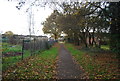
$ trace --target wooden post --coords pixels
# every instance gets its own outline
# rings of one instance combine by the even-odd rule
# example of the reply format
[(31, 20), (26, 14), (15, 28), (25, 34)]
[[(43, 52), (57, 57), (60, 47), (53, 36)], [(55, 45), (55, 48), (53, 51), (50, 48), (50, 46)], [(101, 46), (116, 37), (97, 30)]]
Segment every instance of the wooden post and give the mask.
[(35, 40), (35, 36), (34, 38), (34, 45), (33, 43), (34, 47), (33, 45), (34, 52), (34, 56), (36, 51)]
[(24, 40), (23, 38), (22, 45), (22, 60), (23, 60), (24, 48)]

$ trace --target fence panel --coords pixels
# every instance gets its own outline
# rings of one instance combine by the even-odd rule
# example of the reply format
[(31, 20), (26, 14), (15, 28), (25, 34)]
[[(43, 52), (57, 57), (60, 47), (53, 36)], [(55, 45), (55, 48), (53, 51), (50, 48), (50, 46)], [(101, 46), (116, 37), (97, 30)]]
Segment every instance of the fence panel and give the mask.
[[(22, 36), (20, 37), (19, 35), (19, 38), (17, 37), (13, 39), (8, 39), (10, 38), (1, 39), (3, 40), (2, 45), (2, 52), (3, 66), (4, 70), (8, 68), (7, 67), (14, 65), (14, 64), (20, 60), (30, 56), (32, 55), (39, 54), (36, 52), (48, 49), (56, 42), (53, 40), (49, 40), (49, 42), (47, 37), (40, 37), (34, 36), (33, 38), (35, 39), (29, 40), (26, 38)], [(10, 42), (13, 40), (15, 42)]]

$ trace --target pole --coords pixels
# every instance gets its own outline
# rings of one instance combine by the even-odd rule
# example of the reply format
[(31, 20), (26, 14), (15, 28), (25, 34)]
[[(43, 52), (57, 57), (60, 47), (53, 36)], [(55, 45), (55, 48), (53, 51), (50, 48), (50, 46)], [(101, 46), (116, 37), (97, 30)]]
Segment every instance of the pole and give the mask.
[(22, 45), (22, 60), (23, 60), (24, 48), (24, 40), (23, 38)]

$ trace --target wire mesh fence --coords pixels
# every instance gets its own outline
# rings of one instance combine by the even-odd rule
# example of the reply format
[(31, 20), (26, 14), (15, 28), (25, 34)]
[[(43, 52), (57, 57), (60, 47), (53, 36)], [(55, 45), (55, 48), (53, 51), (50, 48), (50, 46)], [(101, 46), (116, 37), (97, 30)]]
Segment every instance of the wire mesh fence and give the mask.
[(3, 42), (2, 46), (3, 52), (2, 50), (3, 56), (14, 56), (18, 55), (17, 51), (18, 53), (19, 51), (19, 55), (20, 55), (24, 54), (23, 55), (26, 53), (23, 53), (24, 51), (29, 50), (34, 54), (34, 52), (38, 51), (43, 50), (49, 49), (55, 42), (56, 41), (52, 39), (48, 39), (48, 37), (44, 36), (24, 36), (20, 35), (22, 36), (17, 36), (7, 37), (3, 36), (2, 39), (3, 37), (2, 42), (3, 40), (2, 44)]
[(8, 37), (2, 36), (2, 44), (1, 42), (2, 50), (1, 48), (2, 52), (2, 60), (3, 60), (2, 62), (4, 70), (8, 67), (15, 64), (17, 62), (26, 58), (27, 57), (32, 56), (38, 54), (40, 54), (41, 51), (49, 49), (55, 42), (56, 41), (52, 39), (48, 39), (48, 37), (44, 36), (30, 36), (32, 37), (28, 36), (24, 36), (20, 35), (22, 36), (16, 36), (9, 38), (11, 37)]

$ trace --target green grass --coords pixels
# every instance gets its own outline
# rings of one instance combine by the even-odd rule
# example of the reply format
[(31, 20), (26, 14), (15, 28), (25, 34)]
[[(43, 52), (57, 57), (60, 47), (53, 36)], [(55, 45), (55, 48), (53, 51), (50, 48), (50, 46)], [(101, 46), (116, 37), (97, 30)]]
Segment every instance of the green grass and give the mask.
[[(15, 65), (15, 63), (21, 61), (22, 57), (21, 59), (22, 56), (13, 56), (9, 57), (3, 57), (2, 60), (3, 63), (2, 66), (4, 72), (8, 67)], [(28, 50), (27, 49), (24, 53), (24, 58), (25, 58), (29, 56), (30, 56), (30, 51)]]
[(52, 47), (51, 49), (47, 50), (44, 51), (39, 53), (39, 54), (34, 55), (36, 56), (32, 56), (23, 60), (23, 61), (17, 63), (12, 67), (7, 69), (3, 74), (3, 78), (6, 79), (16, 79), (14, 78), (21, 79), (48, 79), (53, 78), (53, 77), (55, 73), (54, 69), (55, 69), (56, 66), (55, 65), (56, 58), (58, 53), (58, 51), (56, 47)]
[(79, 55), (79, 57), (83, 57), (81, 56), (85, 53), (82, 51), (80, 51), (74, 48), (72, 44), (65, 44), (69, 51), (74, 55)]
[(101, 49), (107, 50), (111, 50), (110, 49), (109, 45), (101, 45)]
[[(82, 50), (78, 50), (75, 48), (74, 47), (72, 44), (65, 44), (67, 49), (68, 49), (75, 58), (75, 59), (84, 69), (87, 73), (89, 77), (89, 79), (114, 79), (118, 77), (117, 75), (119, 75), (118, 70), (117, 72), (118, 66), (117, 59), (112, 56), (115, 56), (108, 53), (101, 53), (97, 54), (97, 56), (92, 55), (94, 54), (94, 52), (91, 56), (91, 52), (87, 51), (87, 53), (84, 49), (84, 51)], [(108, 46), (104, 46), (102, 47), (108, 48)]]
[(11, 45), (7, 43), (2, 43), (2, 51), (3, 49), (2, 53), (13, 52), (21, 52), (22, 48), (22, 46), (20, 45)]
[(75, 48), (74, 47), (72, 44), (65, 44), (65, 45), (67, 48), (75, 58), (78, 63), (82, 66), (87, 73), (90, 73), (88, 74), (91, 80), (92, 78), (93, 80), (94, 76), (90, 74), (94, 74), (93, 73), (95, 66), (95, 64), (94, 66), (92, 62), (93, 60), (93, 59), (89, 57), (87, 57), (85, 56), (86, 52), (81, 50), (78, 50)]
[[(3, 57), (2, 59), (3, 65), (2, 63), (3, 71), (4, 71), (9, 67), (15, 65), (15, 63), (21, 61), (21, 57), (23, 56), (19, 55), (19, 57), (17, 54), (17, 56)], [(5, 53), (11, 52), (9, 53), (18, 52), (22, 52), (22, 46), (20, 45), (12, 45), (8, 43), (3, 43), (1, 44), (2, 46), (2, 51), (3, 55)], [(30, 51), (28, 50), (24, 50), (24, 56), (23, 57), (25, 58), (29, 56), (30, 56)]]

